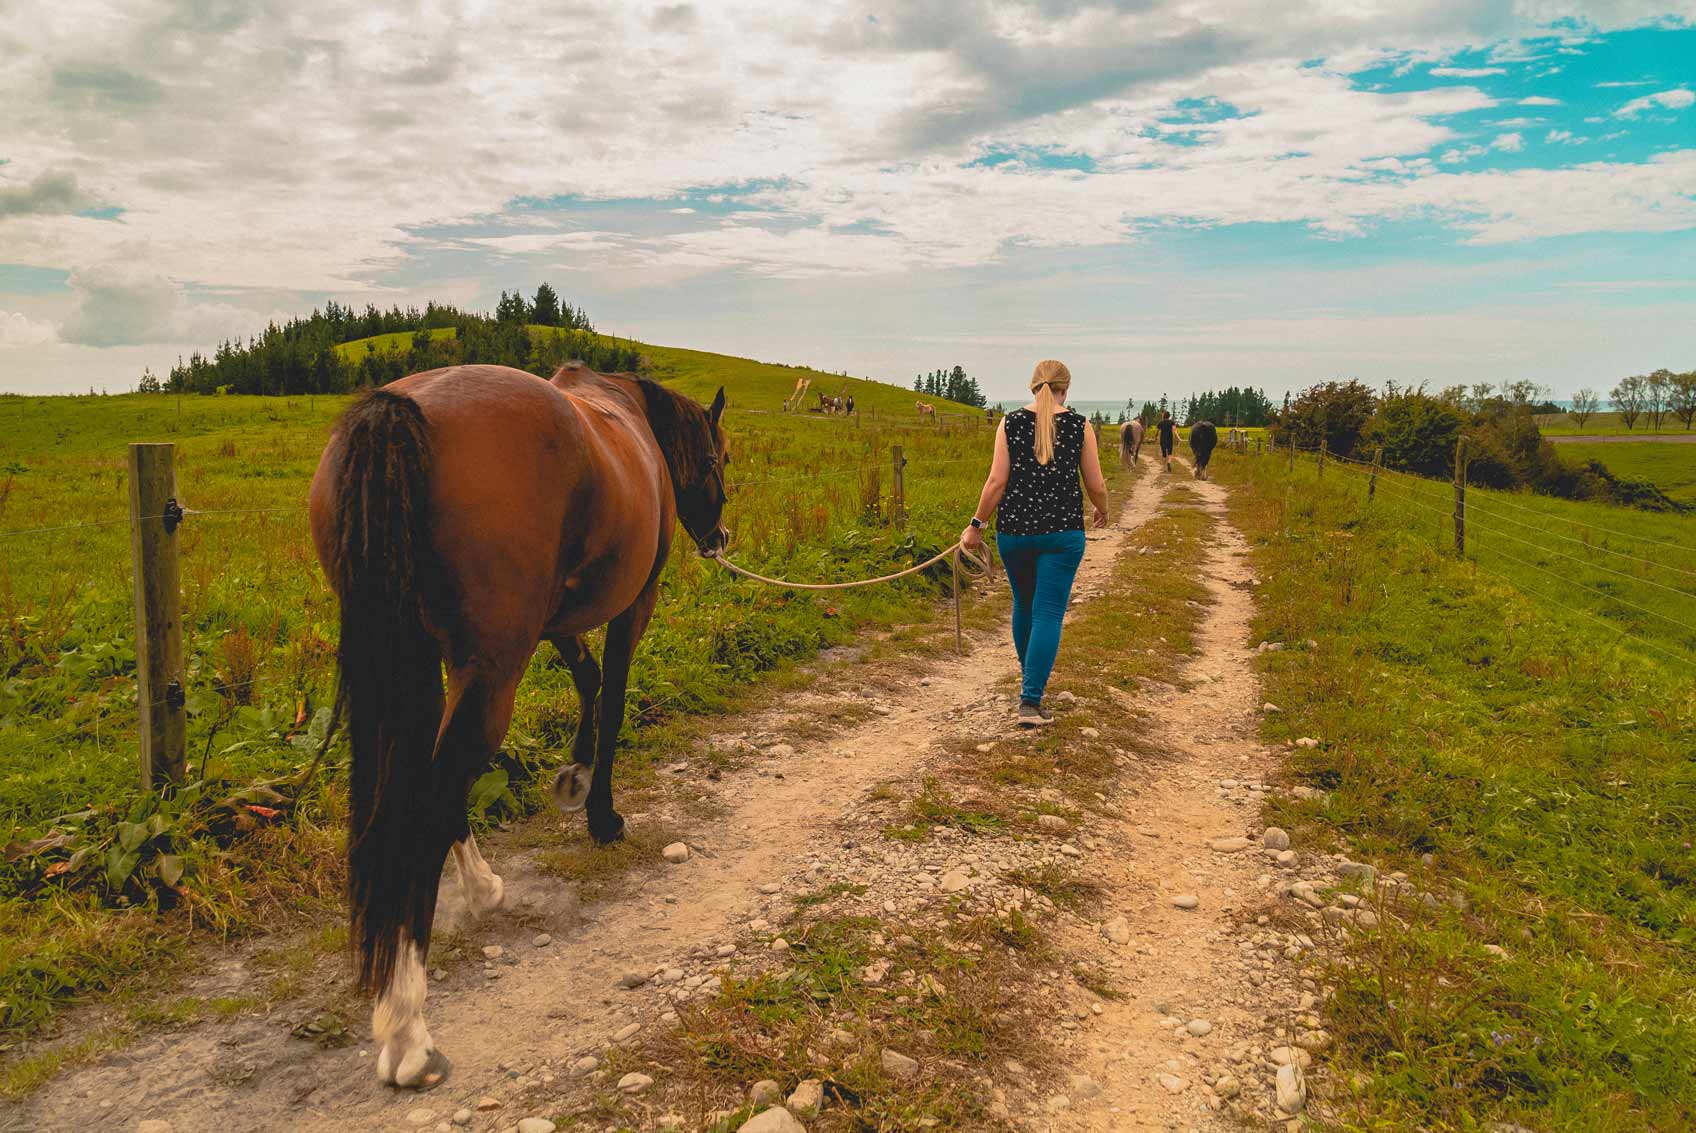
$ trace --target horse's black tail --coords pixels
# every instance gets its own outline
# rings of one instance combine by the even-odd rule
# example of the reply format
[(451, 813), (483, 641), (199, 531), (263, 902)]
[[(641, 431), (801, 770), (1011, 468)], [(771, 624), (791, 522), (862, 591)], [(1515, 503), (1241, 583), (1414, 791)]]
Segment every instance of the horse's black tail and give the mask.
[(424, 611), (433, 604), (439, 572), (428, 534), (431, 452), (425, 419), (417, 403), (403, 395), (376, 389), (354, 404), (338, 424), (342, 449), (336, 478), (330, 575), (341, 604), (339, 663), (352, 751), (348, 851), (351, 933), (361, 987), (374, 992), (386, 986), (396, 963), (402, 930), (423, 952), (427, 943), (442, 860), (418, 823), (422, 816), (414, 803), (426, 785), (444, 702), (440, 648), (425, 626)]

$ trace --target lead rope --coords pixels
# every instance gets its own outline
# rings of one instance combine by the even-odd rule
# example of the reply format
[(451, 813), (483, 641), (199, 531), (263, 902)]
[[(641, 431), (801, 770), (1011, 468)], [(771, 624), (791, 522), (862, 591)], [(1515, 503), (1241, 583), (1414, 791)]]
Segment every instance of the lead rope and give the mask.
[(960, 595), (961, 589), (960, 582), (962, 561), (971, 564), (972, 573), (989, 574), (991, 569), (988, 563), (965, 550), (957, 540), (952, 546), (921, 563), (897, 572), (873, 578), (837, 583), (803, 583), (767, 577), (733, 563), (717, 551), (706, 556), (734, 573), (773, 586), (800, 590), (829, 591), (865, 587), (894, 581), (923, 571), (946, 558), (951, 559), (953, 578), (953, 603), (957, 652), (964, 653)]

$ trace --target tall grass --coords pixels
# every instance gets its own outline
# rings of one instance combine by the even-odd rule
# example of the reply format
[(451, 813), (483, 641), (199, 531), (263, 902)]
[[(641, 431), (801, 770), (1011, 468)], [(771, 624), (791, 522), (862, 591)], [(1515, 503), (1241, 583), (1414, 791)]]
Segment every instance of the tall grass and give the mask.
[[(1234, 483), (1233, 516), (1251, 538), (1262, 584), (1257, 636), (1288, 641), (1314, 638), (1317, 649), (1264, 654), (1266, 696), (1284, 709), (1266, 723), (1268, 739), (1318, 738), (1320, 746), (1291, 752), (1293, 774), (1328, 793), (1322, 801), (1278, 803), (1272, 817), (1311, 849), (1347, 841), (1352, 854), (1405, 873), (1437, 902), (1399, 904), (1378, 933), (1336, 941), (1327, 1024), (1339, 1040), (1335, 1120), (1344, 1128), (1476, 1129), (1495, 1119), (1547, 1130), (1688, 1129), (1696, 1118), (1696, 866), (1691, 834), (1696, 795), (1690, 754), (1696, 750), (1696, 637), (1644, 609), (1686, 614), (1686, 600), (1649, 584), (1696, 566), (1688, 523), (1675, 517), (1469, 490), (1468, 559), (1453, 555), (1451, 521), (1440, 512), (1445, 485), (1405, 483), (1368, 501), (1361, 476), (1304, 461), (1291, 473), (1284, 458), (1226, 457), (1219, 478)], [(1500, 522), (1510, 514), (1534, 525), (1526, 530)], [(1539, 546), (1508, 543), (1509, 531)]]

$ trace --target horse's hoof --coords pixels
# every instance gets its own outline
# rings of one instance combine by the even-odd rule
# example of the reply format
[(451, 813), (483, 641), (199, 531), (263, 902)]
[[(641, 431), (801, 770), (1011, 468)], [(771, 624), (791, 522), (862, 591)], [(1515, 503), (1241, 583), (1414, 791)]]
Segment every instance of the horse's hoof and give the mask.
[(625, 823), (622, 817), (615, 812), (610, 811), (604, 816), (593, 814), (588, 815), (588, 826), (591, 837), (598, 845), (607, 845), (623, 839)]
[(433, 1089), (446, 1081), (452, 1071), (452, 1063), (441, 1051), (434, 1049), (416, 1050), (399, 1056), (394, 1052), (394, 1044), (388, 1044), (380, 1052), (378, 1060), (378, 1076), (383, 1083), (401, 1089), (413, 1089), (421, 1092)]
[(588, 797), (592, 776), (592, 768), (573, 762), (560, 770), (556, 776), (553, 785), (553, 792), (556, 804), (562, 811), (572, 812), (583, 808)]

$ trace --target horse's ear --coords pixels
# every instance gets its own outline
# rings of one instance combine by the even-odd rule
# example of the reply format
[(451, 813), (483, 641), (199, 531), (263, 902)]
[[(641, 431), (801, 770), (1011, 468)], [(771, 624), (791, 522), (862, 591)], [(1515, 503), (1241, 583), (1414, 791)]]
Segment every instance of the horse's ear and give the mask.
[(724, 388), (720, 386), (708, 412), (709, 420), (716, 427), (722, 414), (726, 401)]

